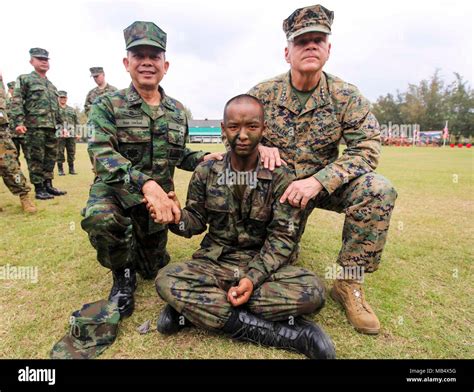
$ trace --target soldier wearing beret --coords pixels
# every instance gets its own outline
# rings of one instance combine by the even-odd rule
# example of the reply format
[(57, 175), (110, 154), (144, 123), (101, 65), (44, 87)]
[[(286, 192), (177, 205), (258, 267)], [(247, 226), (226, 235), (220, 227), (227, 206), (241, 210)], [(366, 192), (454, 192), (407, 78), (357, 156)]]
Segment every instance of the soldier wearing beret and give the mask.
[(90, 70), (91, 76), (94, 80), (97, 85), (94, 89), (90, 90), (87, 96), (85, 101), (84, 108), (86, 115), (88, 115), (92, 104), (96, 98), (104, 94), (113, 92), (118, 90), (117, 88), (107, 83), (105, 79), (105, 73), (103, 67), (92, 67), (88, 70)]
[[(88, 151), (97, 176), (91, 188), (82, 227), (88, 234), (92, 245), (96, 248), (98, 261), (105, 267), (111, 269), (113, 274), (113, 286), (108, 299), (117, 303), (122, 318), (131, 315), (134, 309), (134, 293), (137, 284), (136, 270), (146, 279), (154, 279), (158, 270), (169, 262), (169, 256), (166, 250), (168, 223), (180, 221), (180, 210), (168, 196), (169, 192), (174, 190), (173, 175), (176, 167), (192, 172), (201, 161), (221, 157), (221, 154), (209, 154), (199, 151), (192, 151), (185, 146), (188, 135), (188, 123), (183, 104), (166, 94), (160, 84), (169, 67), (165, 55), (167, 34), (154, 23), (137, 21), (124, 30), (127, 55), (122, 61), (132, 80), (128, 88), (101, 96), (93, 103), (89, 116), (89, 126), (92, 130)], [(145, 198), (152, 205), (157, 214), (157, 224), (152, 220), (144, 203)]]
[(11, 111), (12, 128), (19, 134), (25, 134), (27, 149), (28, 149), (27, 160), (31, 183), (35, 186), (36, 199), (43, 200), (66, 194), (67, 193), (54, 187), (52, 183), (54, 168), (57, 156), (57, 148), (56, 125), (62, 123), (58, 101), (58, 91), (45, 75), (49, 69), (49, 53), (43, 48), (32, 48), (29, 53), (31, 57), (30, 62), (34, 69), (30, 74), (20, 75), (16, 81), (12, 100)]
[(65, 161), (65, 150), (67, 153), (67, 159), (69, 171), (69, 174), (73, 175), (77, 175), (74, 166), (76, 147), (76, 128), (78, 124), (77, 112), (71, 107), (67, 105), (67, 92), (62, 90), (63, 91), (59, 91), (59, 103), (61, 115), (64, 121), (63, 126), (58, 131), (58, 155), (57, 159), (58, 175), (63, 176), (65, 175), (63, 165)]
[[(282, 24), (288, 44), (285, 50), (285, 59), (290, 65), (290, 71), (256, 85), (249, 93), (260, 99), (264, 105), (269, 127), (261, 143), (266, 147), (259, 149), (262, 157), (268, 166), (280, 165), (282, 159), (295, 171), (296, 179), (282, 195), (281, 202), (289, 201), (292, 205), (304, 208), (306, 212), (305, 220), (314, 208), (320, 208), (345, 214), (341, 248), (337, 261), (342, 267), (341, 279), (336, 279), (330, 295), (344, 307), (349, 322), (361, 333), (376, 334), (380, 331), (380, 323), (375, 313), (365, 299), (362, 283), (364, 273), (377, 271), (386, 240), (391, 216), (397, 194), (391, 183), (384, 177), (374, 172), (378, 164), (381, 142), (378, 122), (370, 110), (370, 104), (354, 86), (322, 70), (330, 54), (331, 46), (329, 39), (334, 13), (319, 4), (295, 10)], [(339, 157), (339, 143), (345, 142), (346, 148)]]

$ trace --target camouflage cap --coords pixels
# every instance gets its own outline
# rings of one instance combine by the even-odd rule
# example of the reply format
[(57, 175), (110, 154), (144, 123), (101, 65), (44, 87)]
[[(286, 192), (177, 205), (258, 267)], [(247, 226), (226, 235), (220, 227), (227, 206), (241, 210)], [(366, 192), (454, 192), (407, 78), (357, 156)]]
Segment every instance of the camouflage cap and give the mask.
[(8, 83), (7, 84), (8, 89), (14, 88), (15, 86), (15, 81), (12, 81)]
[(51, 351), (50, 355), (52, 359), (88, 359), (97, 357), (113, 343), (116, 338), (120, 316), (116, 303), (104, 300), (102, 300), (92, 303), (83, 305), (82, 309), (72, 313), (70, 320), (70, 332), (55, 344)]
[(140, 21), (136, 21), (129, 26), (124, 30), (124, 35), (126, 46), (126, 50), (129, 50), (131, 48), (142, 45), (148, 45), (157, 47), (163, 50), (166, 50), (166, 44), (167, 36), (165, 32), (158, 27), (155, 23), (151, 22)]
[(103, 73), (104, 73), (103, 67), (92, 67), (89, 69), (91, 73), (91, 76), (95, 76), (100, 74)]
[(334, 12), (327, 9), (320, 5), (314, 5), (295, 10), (288, 18), (283, 21), (283, 29), (286, 35), (288, 41), (292, 41), (297, 36), (310, 32), (322, 32), (327, 34), (331, 34), (331, 27), (334, 17)]
[(67, 92), (63, 90), (59, 90), (61, 91), (58, 91), (58, 96), (61, 97), (67, 97)]
[(49, 59), (49, 53), (47, 50), (40, 48), (31, 48), (29, 51), (30, 56), (33, 57), (47, 59)]

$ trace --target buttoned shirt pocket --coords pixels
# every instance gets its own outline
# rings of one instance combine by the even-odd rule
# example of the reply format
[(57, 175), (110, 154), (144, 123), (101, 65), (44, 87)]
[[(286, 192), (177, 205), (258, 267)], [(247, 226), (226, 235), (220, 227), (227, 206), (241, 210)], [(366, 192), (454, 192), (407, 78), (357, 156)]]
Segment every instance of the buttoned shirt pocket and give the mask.
[(205, 202), (205, 208), (207, 212), (208, 216), (209, 230), (212, 231), (219, 230), (217, 231), (225, 230), (229, 228), (231, 210), (227, 200), (224, 200), (224, 198), (218, 197), (208, 196)]
[(31, 86), (30, 91), (30, 96), (26, 103), (28, 103), (27, 107), (29, 114), (40, 115), (48, 113), (51, 110), (50, 105), (45, 105), (45, 103), (49, 103), (44, 99), (46, 98), (47, 90), (45, 86), (35, 84)]
[(134, 129), (119, 129), (117, 132), (117, 138), (119, 142), (119, 152), (134, 165), (135, 165), (142, 161), (144, 157), (145, 153), (150, 147), (151, 137), (149, 129), (142, 129), (138, 128)]
[(272, 212), (271, 205), (254, 205), (250, 211), (249, 215), (249, 219), (247, 221), (247, 229), (250, 234), (257, 236), (266, 236), (266, 229), (271, 220)]
[(181, 124), (173, 123), (169, 122), (168, 125), (167, 136), (169, 145), (167, 157), (172, 163), (175, 163), (183, 157), (185, 144), (186, 142), (185, 138), (186, 132), (186, 126)]
[(310, 132), (306, 135), (313, 141), (312, 146), (313, 150), (321, 150), (327, 149), (331, 150), (338, 145), (342, 135), (342, 129), (340, 124), (330, 105), (328, 105), (319, 111), (315, 111), (311, 121)]

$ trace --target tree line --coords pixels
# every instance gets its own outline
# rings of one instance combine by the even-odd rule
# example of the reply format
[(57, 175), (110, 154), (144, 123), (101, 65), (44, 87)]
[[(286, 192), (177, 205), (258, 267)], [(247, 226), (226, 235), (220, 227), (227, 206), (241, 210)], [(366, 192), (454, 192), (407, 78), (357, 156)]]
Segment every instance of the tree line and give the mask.
[(380, 124), (418, 124), (421, 131), (443, 130), (447, 120), (450, 135), (460, 138), (468, 138), (474, 135), (474, 91), (459, 73), (454, 73), (455, 80), (447, 85), (440, 75), (439, 68), (429, 79), (421, 81), (417, 84), (409, 84), (406, 91), (397, 91), (395, 95), (390, 93), (379, 97), (373, 105), (372, 109)]

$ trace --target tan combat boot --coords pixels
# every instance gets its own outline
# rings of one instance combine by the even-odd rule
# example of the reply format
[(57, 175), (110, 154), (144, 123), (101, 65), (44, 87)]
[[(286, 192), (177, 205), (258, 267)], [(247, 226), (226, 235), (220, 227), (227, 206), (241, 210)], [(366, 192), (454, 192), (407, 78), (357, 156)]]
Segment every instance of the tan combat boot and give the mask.
[(350, 323), (358, 332), (366, 334), (378, 334), (380, 330), (380, 322), (370, 306), (365, 299), (362, 284), (353, 280), (340, 280), (336, 279), (334, 284), (330, 293), (332, 299), (342, 305), (346, 313), (347, 318)]
[(36, 207), (32, 200), (29, 198), (28, 194), (24, 195), (21, 195), (20, 198), (21, 205), (24, 212), (29, 213), (36, 213), (37, 211)]

